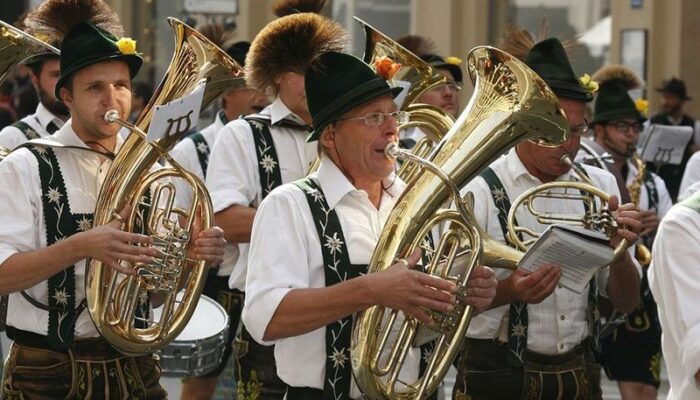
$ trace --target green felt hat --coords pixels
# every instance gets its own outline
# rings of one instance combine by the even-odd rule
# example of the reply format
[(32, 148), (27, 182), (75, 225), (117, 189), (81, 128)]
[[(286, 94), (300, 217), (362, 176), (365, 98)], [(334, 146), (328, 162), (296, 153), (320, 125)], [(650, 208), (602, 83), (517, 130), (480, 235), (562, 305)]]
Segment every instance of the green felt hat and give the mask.
[(62, 44), (60, 62), (61, 75), (56, 83), (55, 96), (60, 100), (59, 91), (65, 85), (68, 78), (75, 72), (83, 68), (103, 61), (118, 60), (126, 62), (129, 68), (131, 79), (135, 76), (142, 64), (143, 58), (136, 52), (135, 41), (128, 38), (119, 38), (107, 31), (87, 22), (80, 22), (64, 38)]
[(628, 118), (643, 122), (647, 119), (638, 111), (634, 102), (629, 95), (626, 87), (621, 82), (615, 81), (601, 84), (596, 100), (592, 123), (598, 123)]
[(593, 93), (584, 87), (576, 76), (570, 63), (564, 47), (558, 39), (554, 38), (549, 38), (538, 43), (531, 49), (525, 57), (524, 62), (542, 78), (558, 97), (566, 98), (588, 102), (592, 101), (593, 97)]
[(324, 128), (352, 109), (382, 95), (391, 94), (395, 98), (401, 91), (401, 87), (392, 88), (383, 77), (379, 75), (367, 64), (354, 56), (338, 52), (330, 51), (319, 56), (312, 67), (305, 72), (305, 86), (308, 108), (313, 121), (313, 130), (307, 139), (308, 142), (317, 141)]

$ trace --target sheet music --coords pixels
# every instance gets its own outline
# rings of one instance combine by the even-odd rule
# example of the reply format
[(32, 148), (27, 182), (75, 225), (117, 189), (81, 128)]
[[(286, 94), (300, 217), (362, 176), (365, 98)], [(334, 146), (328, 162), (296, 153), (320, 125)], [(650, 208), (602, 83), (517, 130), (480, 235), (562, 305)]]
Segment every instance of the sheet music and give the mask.
[(653, 162), (660, 164), (670, 164), (677, 165), (681, 163), (686, 147), (693, 134), (693, 128), (685, 126), (671, 126), (652, 124), (645, 132), (640, 139), (641, 147), (640, 153), (641, 157), (644, 161)]
[(558, 264), (562, 269), (562, 273), (559, 284), (572, 290), (577, 293), (581, 293), (597, 271), (610, 263), (613, 257), (613, 249), (605, 243), (601, 243), (600, 233), (592, 232), (589, 238), (581, 236), (585, 230), (579, 230), (575, 232), (557, 225), (551, 225), (529, 249), (519, 264), (519, 268), (529, 272), (534, 272), (546, 263)]
[(203, 79), (192, 92), (180, 98), (160, 106), (155, 107), (152, 120), (148, 130), (147, 139), (150, 142), (154, 142), (165, 137), (172, 136), (182, 136), (192, 131), (197, 127), (205, 86), (205, 82)]

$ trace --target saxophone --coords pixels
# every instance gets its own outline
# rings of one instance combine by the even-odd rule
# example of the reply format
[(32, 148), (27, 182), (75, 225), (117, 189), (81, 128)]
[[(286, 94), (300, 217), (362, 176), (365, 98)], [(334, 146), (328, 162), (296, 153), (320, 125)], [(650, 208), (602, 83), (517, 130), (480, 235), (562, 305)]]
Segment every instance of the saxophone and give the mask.
[[(633, 181), (628, 187), (631, 202), (637, 206), (639, 206), (641, 190), (646, 172), (646, 166), (644, 162), (638, 154), (634, 153), (632, 156), (632, 161), (637, 169), (637, 173)], [(640, 242), (637, 246), (635, 256), (642, 266), (649, 266), (651, 262), (651, 251), (647, 246)]]

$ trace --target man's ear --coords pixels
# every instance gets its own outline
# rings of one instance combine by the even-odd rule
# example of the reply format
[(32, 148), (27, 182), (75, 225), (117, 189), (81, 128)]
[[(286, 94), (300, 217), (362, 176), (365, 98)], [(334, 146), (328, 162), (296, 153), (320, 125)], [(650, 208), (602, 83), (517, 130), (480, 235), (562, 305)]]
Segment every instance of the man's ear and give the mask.
[(325, 127), (323, 131), (319, 136), (319, 140), (322, 146), (326, 148), (335, 148), (335, 123), (331, 123), (331, 124)]
[(64, 86), (59, 89), (59, 92), (60, 100), (70, 109), (72, 105), (72, 97), (70, 91)]

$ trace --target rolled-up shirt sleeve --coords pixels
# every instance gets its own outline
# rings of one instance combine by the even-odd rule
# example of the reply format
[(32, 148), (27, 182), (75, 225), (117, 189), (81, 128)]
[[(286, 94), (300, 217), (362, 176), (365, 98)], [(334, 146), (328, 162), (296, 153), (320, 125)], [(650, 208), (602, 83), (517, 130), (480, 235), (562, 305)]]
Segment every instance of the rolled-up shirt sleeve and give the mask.
[(250, 206), (256, 198), (259, 184), (256, 180), (257, 170), (255, 148), (252, 142), (252, 133), (248, 124), (245, 120), (239, 119), (226, 125), (219, 133), (211, 151), (206, 179), (206, 184), (211, 196), (214, 212), (220, 212), (233, 205)]
[(39, 218), (41, 206), (38, 202), (41, 198), (37, 164), (35, 158), (24, 148), (13, 153), (0, 163), (0, 215), (3, 221), (0, 225), (0, 266), (15, 253), (31, 251), (43, 246), (39, 232), (42, 224)]
[(251, 336), (258, 342), (264, 345), (270, 345), (275, 343), (263, 341), (264, 334), (279, 304), (292, 289), (310, 288), (309, 259), (309, 239), (305, 233), (309, 230), (304, 228), (305, 220), (301, 215), (308, 207), (302, 191), (289, 183), (276, 189), (261, 203), (254, 220), (250, 245), (246, 283), (246, 299), (243, 311), (243, 321)]

